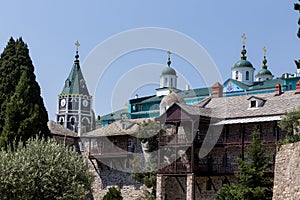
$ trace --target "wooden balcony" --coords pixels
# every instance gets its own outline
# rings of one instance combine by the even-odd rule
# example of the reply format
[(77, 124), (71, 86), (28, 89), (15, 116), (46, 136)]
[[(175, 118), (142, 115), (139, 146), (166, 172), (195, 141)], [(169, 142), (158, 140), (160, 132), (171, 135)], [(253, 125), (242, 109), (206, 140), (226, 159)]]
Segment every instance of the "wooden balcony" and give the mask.
[(101, 158), (125, 158), (129, 156), (134, 152), (134, 148), (128, 147), (126, 148), (128, 149), (117, 148), (119, 147), (114, 147), (102, 148), (102, 149), (98, 147), (93, 147), (95, 148), (90, 148), (89, 155), (90, 158), (100, 159)]

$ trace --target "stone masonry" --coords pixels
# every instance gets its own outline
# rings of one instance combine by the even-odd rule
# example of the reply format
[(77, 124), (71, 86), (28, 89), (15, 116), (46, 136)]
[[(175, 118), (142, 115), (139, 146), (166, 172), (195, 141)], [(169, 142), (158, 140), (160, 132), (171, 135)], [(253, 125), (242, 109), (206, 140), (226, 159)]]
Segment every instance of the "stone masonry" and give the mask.
[(273, 200), (296, 200), (300, 199), (300, 142), (296, 143), (288, 144), (281, 146), (281, 147), (276, 156), (275, 172), (274, 177)]

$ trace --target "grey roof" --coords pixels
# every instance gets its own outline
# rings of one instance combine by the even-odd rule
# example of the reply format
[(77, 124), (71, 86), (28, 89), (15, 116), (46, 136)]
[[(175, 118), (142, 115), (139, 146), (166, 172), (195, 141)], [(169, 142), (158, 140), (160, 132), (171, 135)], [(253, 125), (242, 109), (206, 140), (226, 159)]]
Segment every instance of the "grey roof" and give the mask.
[[(140, 124), (146, 123), (150, 121), (153, 121), (153, 118), (141, 118), (139, 119), (126, 119), (114, 122), (108, 125), (95, 130), (89, 132), (84, 134), (82, 137), (84, 138), (97, 137), (109, 136), (126, 135), (133, 135), (137, 133), (138, 132), (138, 128)], [(124, 124), (125, 126), (122, 125)]]
[(171, 92), (171, 93), (164, 97), (163, 98), (160, 103), (160, 105), (164, 104), (165, 103), (169, 105), (170, 105), (174, 103), (185, 103), (184, 99), (181, 96), (174, 92)]
[(51, 134), (64, 136), (73, 137), (78, 137), (77, 133), (74, 132), (69, 129), (68, 129), (64, 127), (58, 123), (55, 122), (51, 120), (50, 119), (47, 123), (47, 125), (51, 133)]
[[(184, 110), (191, 115), (207, 116), (215, 118), (224, 119), (233, 119), (250, 117), (271, 116), (279, 116), (283, 115), (288, 111), (300, 108), (300, 94), (295, 94), (295, 91), (287, 91), (282, 94), (276, 97), (274, 93), (256, 94), (255, 96), (251, 95), (229, 97), (213, 98), (208, 99), (206, 103), (202, 106), (196, 105), (176, 104)], [(261, 107), (249, 108), (249, 98), (254, 97), (265, 100), (265, 103)], [(172, 107), (171, 106), (168, 110)]]
[(205, 107), (206, 108), (214, 109), (216, 114), (227, 119), (231, 118), (235, 118), (263, 116), (278, 115), (282, 115), (291, 110), (299, 108), (300, 104), (300, 95), (295, 93), (295, 91), (287, 91), (282, 94), (276, 97), (274, 93), (256, 94), (255, 97), (257, 98), (264, 99), (265, 101), (264, 105), (260, 107), (256, 108), (249, 108), (249, 97), (254, 95), (237, 96), (222, 98), (212, 98), (210, 102), (209, 101)]

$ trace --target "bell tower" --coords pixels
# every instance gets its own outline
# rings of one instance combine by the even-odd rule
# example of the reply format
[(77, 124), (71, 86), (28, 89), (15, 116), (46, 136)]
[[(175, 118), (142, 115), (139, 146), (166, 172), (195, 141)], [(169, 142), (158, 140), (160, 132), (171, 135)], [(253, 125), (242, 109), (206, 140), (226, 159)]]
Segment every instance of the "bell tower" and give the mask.
[(76, 48), (76, 53), (74, 63), (70, 73), (68, 77), (65, 82), (62, 92), (58, 96), (58, 110), (57, 114), (56, 121), (65, 127), (75, 132), (80, 136), (83, 133), (90, 131), (92, 127), (93, 112), (92, 111), (92, 96), (90, 96), (89, 92), (80, 67), (78, 48), (80, 45), (77, 40), (75, 44)]

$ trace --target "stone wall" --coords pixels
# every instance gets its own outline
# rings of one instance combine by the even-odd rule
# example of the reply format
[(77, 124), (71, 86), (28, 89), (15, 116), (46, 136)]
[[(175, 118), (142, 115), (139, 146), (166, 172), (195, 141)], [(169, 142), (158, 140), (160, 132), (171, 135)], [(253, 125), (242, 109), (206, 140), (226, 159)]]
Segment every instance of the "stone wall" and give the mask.
[(119, 171), (109, 168), (104, 168), (100, 169), (96, 160), (88, 160), (88, 167), (90, 171), (91, 171), (95, 178), (91, 188), (92, 192), (91, 199), (96, 200), (102, 200), (104, 196), (108, 191), (110, 187), (116, 187), (121, 189), (121, 193), (124, 200), (132, 200), (137, 199), (142, 196), (151, 192), (151, 190), (147, 188), (140, 183), (132, 179), (131, 174), (124, 172)]
[(273, 200), (296, 200), (300, 198), (300, 142), (296, 143), (283, 145), (277, 153), (276, 157), (275, 172), (274, 177)]

